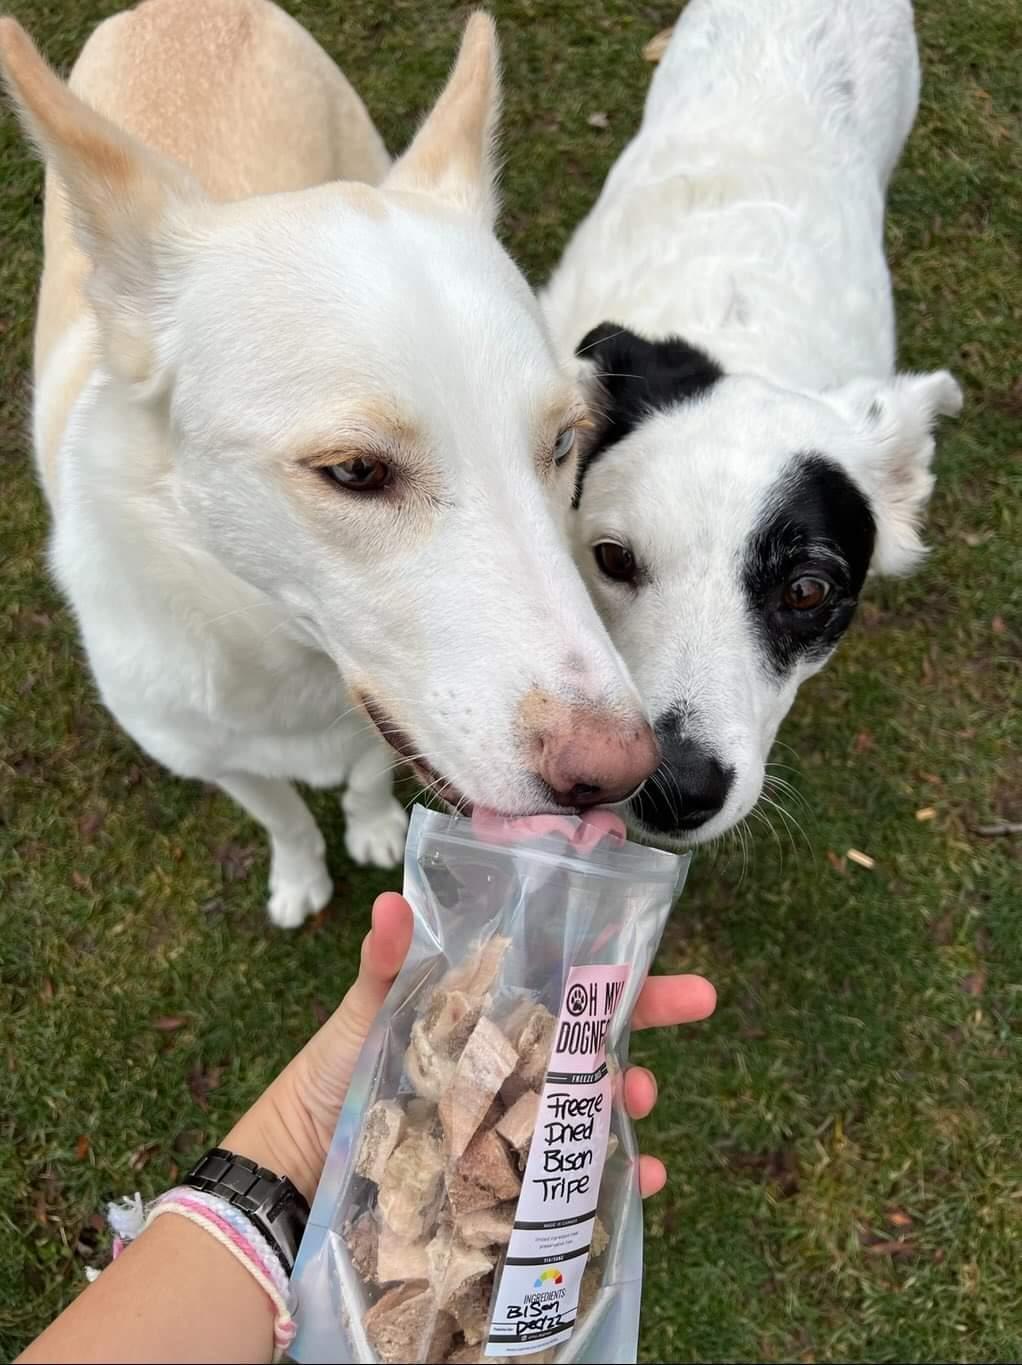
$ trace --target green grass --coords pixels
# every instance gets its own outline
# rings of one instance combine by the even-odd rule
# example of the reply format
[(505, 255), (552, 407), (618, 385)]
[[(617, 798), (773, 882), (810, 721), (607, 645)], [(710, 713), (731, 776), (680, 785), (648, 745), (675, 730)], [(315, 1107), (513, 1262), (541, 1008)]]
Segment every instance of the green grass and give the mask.
[[(757, 834), (744, 878), (739, 856), (700, 857), (665, 942), (660, 965), (705, 970), (721, 992), (716, 1019), (681, 1036), (643, 1037), (634, 1051), (659, 1072), (662, 1100), (644, 1140), (669, 1160), (672, 1183), (650, 1209), (642, 1356), (648, 1360), (996, 1360), (1022, 1354), (1022, 1158), (1019, 1141), (1022, 986), (1019, 840), (978, 838), (976, 824), (1022, 817), (1019, 705), (1019, 241), (1019, 22), (1014, 0), (922, 0), (919, 17), (926, 78), (922, 113), (892, 193), (889, 231), (905, 366), (952, 366), (967, 385), (967, 413), (942, 438), (928, 567), (906, 583), (878, 585), (834, 665), (804, 691), (784, 732), (811, 844)], [(0, 453), (3, 459), (0, 696), (3, 907), (0, 928), (0, 1354), (7, 1360), (72, 1296), (105, 1248), (95, 1217), (105, 1199), (137, 1187), (151, 1195), (222, 1132), (297, 1047), (349, 982), (371, 895), (394, 880), (346, 864), (336, 801), (316, 797), (339, 885), (333, 908), (291, 938), (271, 932), (263, 916), (266, 852), (258, 832), (224, 797), (169, 778), (120, 734), (95, 698), (69, 616), (50, 588), (42, 561), (46, 522), (24, 439), (32, 303), (39, 265), (40, 176), (8, 117), (0, 121)], [(507, 67), (506, 239), (537, 281), (543, 277), (635, 124), (649, 74), (639, 49), (675, 12), (671, 3), (508, 0), (493, 6), (502, 25)], [(463, 13), (460, 5), (307, 0), (289, 5), (348, 70), (393, 148), (400, 147), (445, 74)], [(11, 0), (51, 57), (67, 64), (110, 0)], [(876, 858), (872, 872), (840, 861), (852, 846)], [(606, 131), (586, 123), (597, 110), (609, 116)]]

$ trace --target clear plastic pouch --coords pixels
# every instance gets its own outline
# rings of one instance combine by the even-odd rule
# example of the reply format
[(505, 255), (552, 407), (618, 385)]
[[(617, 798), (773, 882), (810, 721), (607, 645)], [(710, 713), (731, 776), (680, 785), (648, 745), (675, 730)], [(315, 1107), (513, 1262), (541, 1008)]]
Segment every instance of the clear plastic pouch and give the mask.
[(470, 1361), (502, 1358), (582, 1362), (636, 1360), (644, 1249), (635, 1139), (618, 1091), (627, 1056), (630, 1017), (689, 862), (683, 858), (599, 834), (599, 818), (478, 823), (416, 807), (406, 847), (404, 892), (415, 912), (411, 950), (363, 1047), (329, 1152), (293, 1277), (299, 1330), (292, 1354), (299, 1362)]

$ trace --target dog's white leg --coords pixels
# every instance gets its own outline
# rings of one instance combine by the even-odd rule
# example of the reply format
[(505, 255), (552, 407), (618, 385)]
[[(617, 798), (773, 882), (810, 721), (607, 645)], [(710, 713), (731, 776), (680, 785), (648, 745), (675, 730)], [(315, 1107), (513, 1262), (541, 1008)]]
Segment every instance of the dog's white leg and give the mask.
[(272, 855), (268, 909), (270, 920), (280, 928), (299, 927), (306, 917), (320, 910), (330, 899), (333, 888), (325, 863), (325, 842), (308, 808), (291, 783), (285, 780), (240, 773), (220, 775), (217, 783), (255, 819), (265, 826), (270, 836)]
[(387, 747), (374, 745), (366, 754), (362, 755), (352, 767), (341, 802), (346, 818), (345, 845), (350, 856), (356, 863), (387, 867), (398, 865), (402, 860), (407, 827), (406, 812), (393, 795), (393, 756)]

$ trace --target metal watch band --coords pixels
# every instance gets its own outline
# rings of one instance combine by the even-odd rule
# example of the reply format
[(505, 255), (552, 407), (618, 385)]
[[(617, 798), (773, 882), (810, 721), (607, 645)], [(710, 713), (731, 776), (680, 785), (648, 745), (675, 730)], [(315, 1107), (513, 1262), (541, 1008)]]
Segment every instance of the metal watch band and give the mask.
[(224, 1199), (247, 1216), (275, 1251), (286, 1273), (290, 1277), (309, 1214), (309, 1204), (288, 1178), (281, 1177), (249, 1160), (219, 1147), (207, 1152), (183, 1179), (182, 1184)]

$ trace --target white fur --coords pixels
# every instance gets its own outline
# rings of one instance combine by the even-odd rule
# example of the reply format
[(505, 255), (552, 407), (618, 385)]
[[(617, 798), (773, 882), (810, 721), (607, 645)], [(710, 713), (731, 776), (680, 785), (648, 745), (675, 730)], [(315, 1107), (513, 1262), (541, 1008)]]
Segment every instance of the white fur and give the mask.
[[(743, 548), (795, 451), (818, 450), (840, 463), (868, 497), (878, 526), (872, 569), (895, 574), (911, 569), (924, 554), (917, 527), (932, 487), (932, 429), (938, 414), (958, 412), (962, 395), (949, 373), (894, 376), (894, 312), (882, 238), (886, 186), (916, 114), (920, 75), (909, 0), (690, 0), (650, 86), (641, 129), (613, 166), (595, 207), (576, 232), (541, 301), (556, 339), (565, 356), (600, 322), (619, 323), (653, 340), (677, 334), (708, 352), (728, 374), (705, 398), (651, 417), (591, 466), (574, 525), (575, 553), (595, 600), (654, 718), (671, 709), (689, 718), (690, 732), (737, 774), (725, 807), (693, 837), (709, 840), (747, 815), (761, 794), (768, 750), (803, 678), (823, 664), (802, 664), (781, 680), (764, 669), (739, 580)], [(648, 585), (634, 592), (602, 577), (591, 547), (609, 538), (629, 546), (648, 571)]]
[[(646, 727), (639, 701), (575, 571), (562, 534), (574, 467), (554, 468), (548, 453), (579, 405), (575, 386), (557, 364), (535, 300), (494, 236), (490, 139), (496, 88), (473, 95), (471, 81), (496, 83), (485, 22), (477, 16), (439, 112), (378, 191), (336, 185), (215, 204), (181, 170), (127, 142), (132, 174), (127, 195), (93, 178), (117, 132), (97, 125), (90, 162), (62, 142), (67, 98), (8, 27), (9, 80), (38, 143), (67, 182), (80, 243), (93, 259), (90, 294), (98, 325), (72, 329), (38, 378), (35, 430), (41, 433), (81, 346), (102, 352), (73, 409), (59, 452), (59, 496), (55, 496), (51, 565), (74, 610), (103, 700), (131, 736), (175, 774), (216, 782), (268, 829), (272, 844), (269, 912), (275, 924), (294, 927), (331, 896), (322, 836), (291, 778), (319, 787), (347, 782), (343, 802), (351, 857), (388, 866), (400, 860), (406, 819), (390, 788), (394, 759), (352, 694), (368, 694), (466, 798), (513, 814), (550, 808), (520, 716), (527, 697), (554, 697), (603, 717), (621, 738)], [(308, 456), (368, 450), (407, 464), (399, 498), (346, 493), (306, 465)]]

